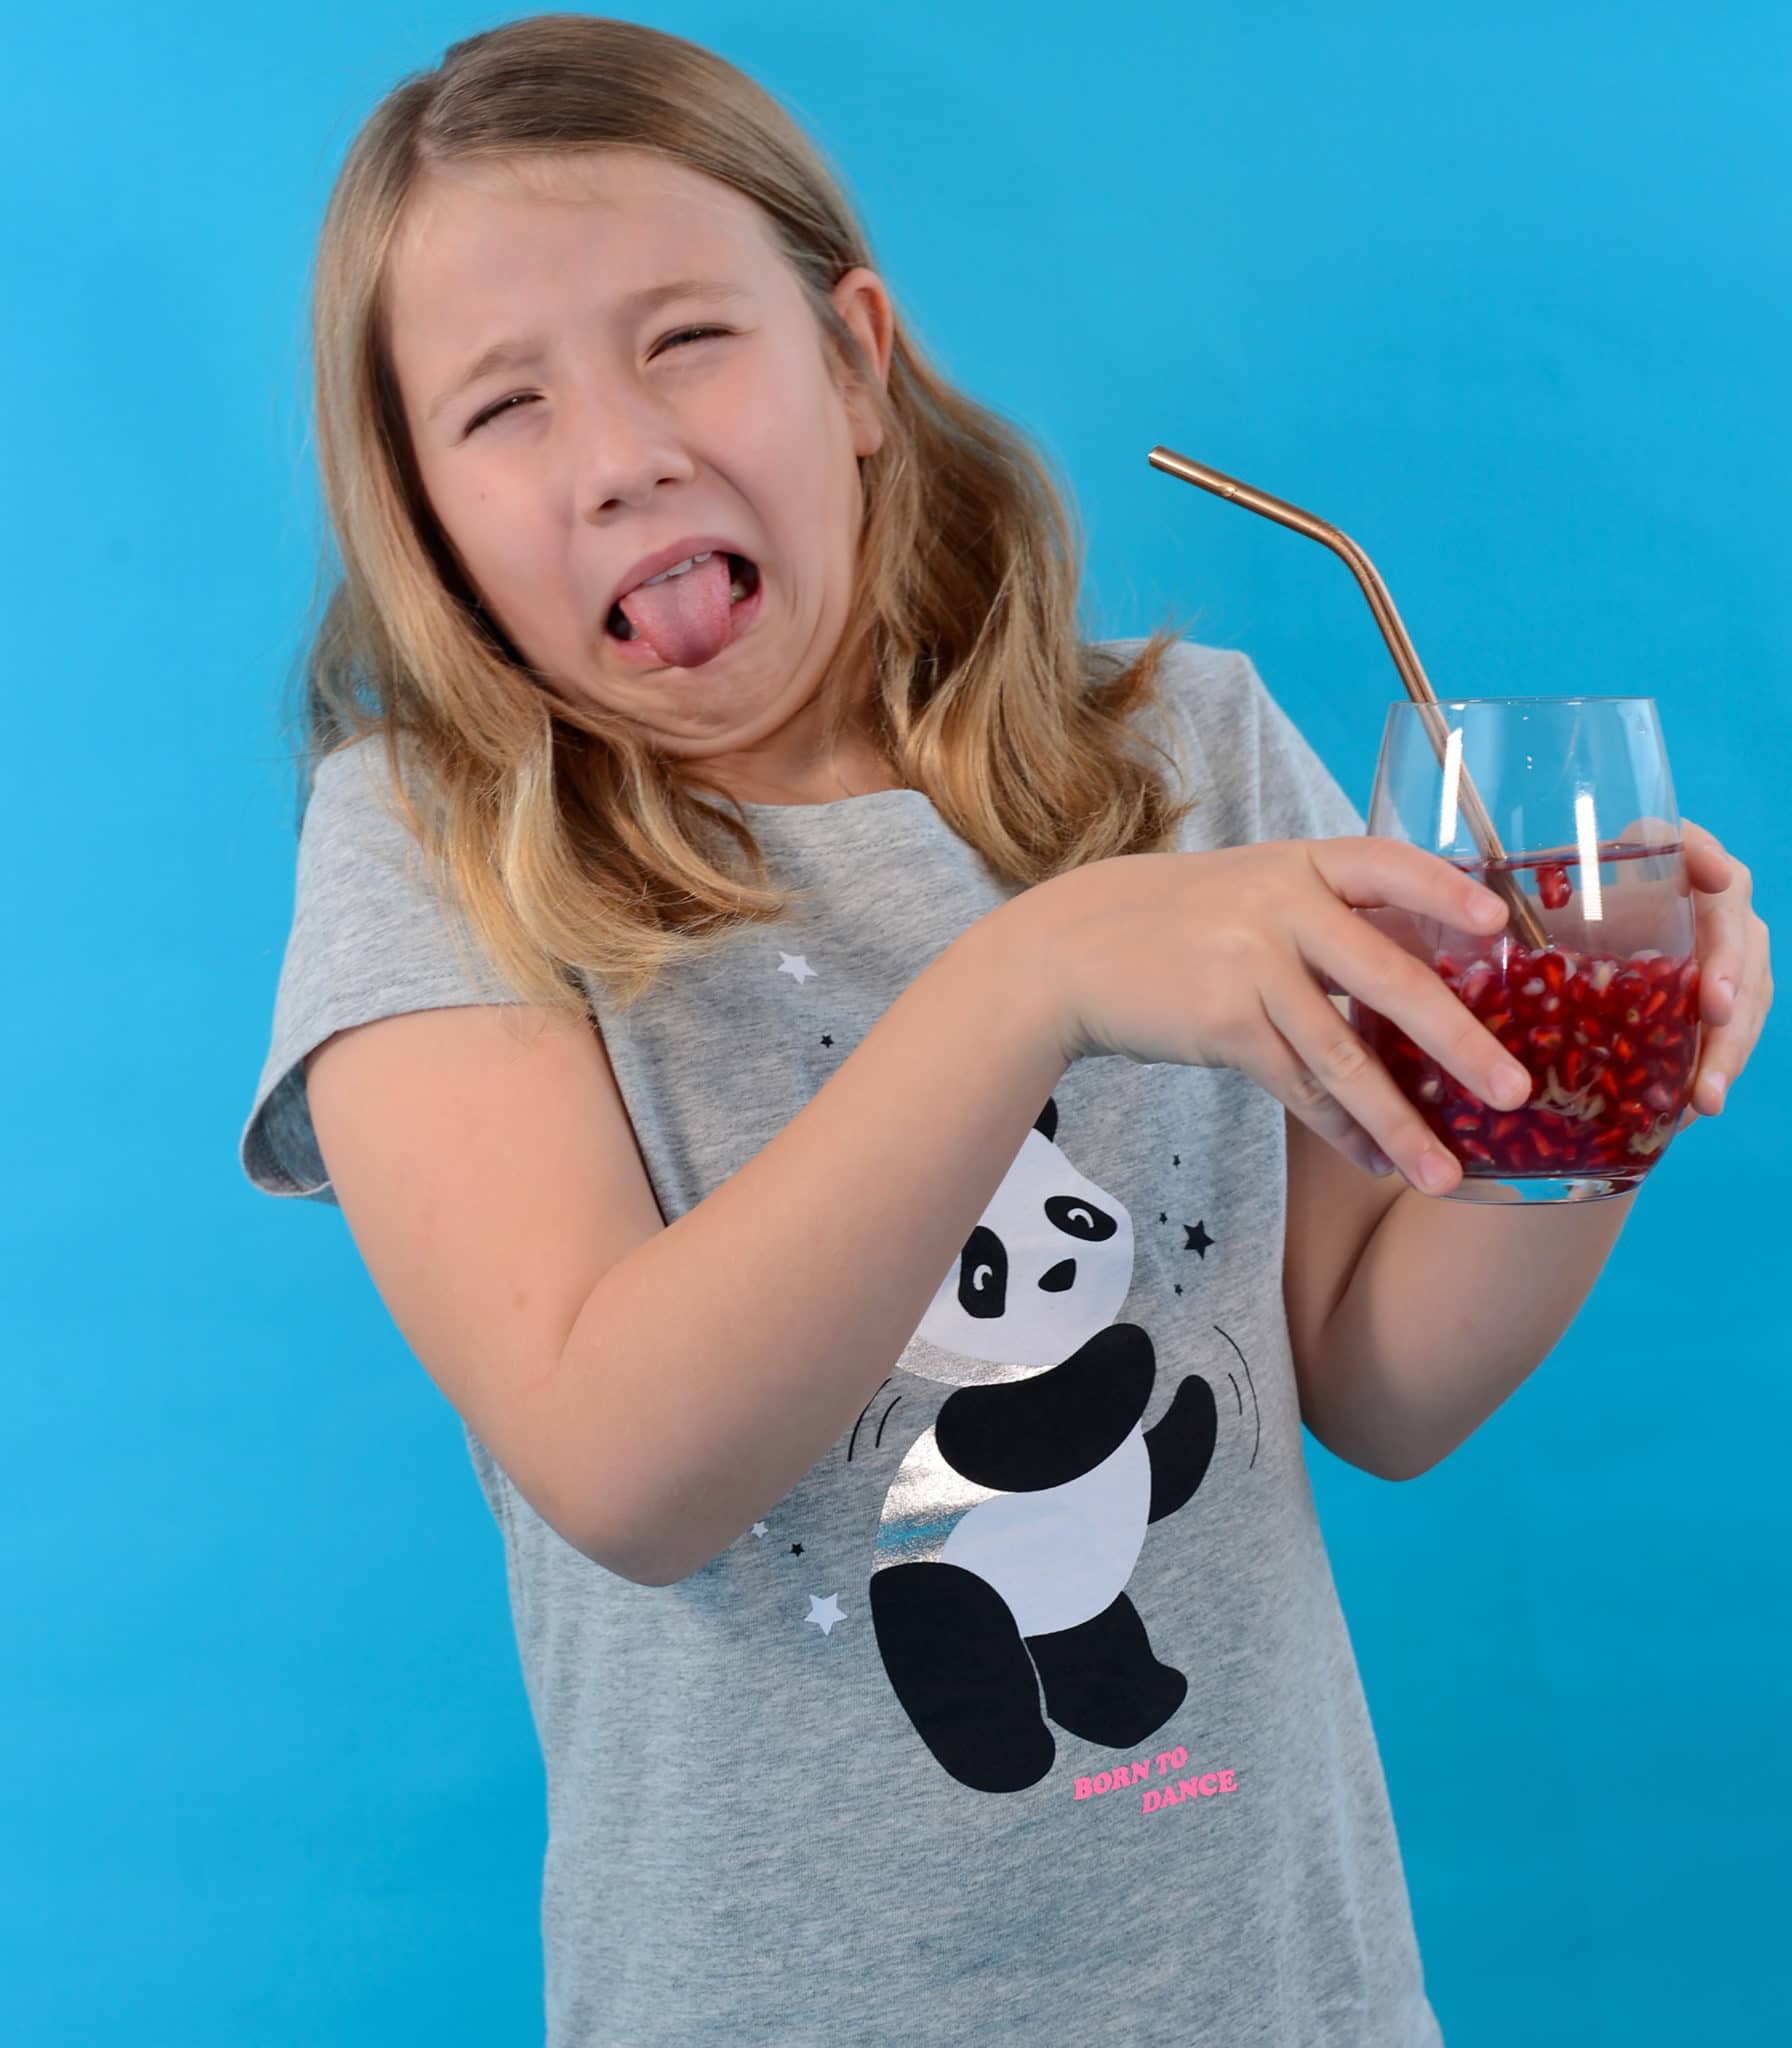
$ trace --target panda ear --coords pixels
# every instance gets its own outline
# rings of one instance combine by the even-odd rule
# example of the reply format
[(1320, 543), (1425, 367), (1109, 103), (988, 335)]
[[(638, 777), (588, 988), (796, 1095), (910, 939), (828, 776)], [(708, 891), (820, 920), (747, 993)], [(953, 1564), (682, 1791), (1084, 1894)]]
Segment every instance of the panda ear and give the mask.
[(1058, 1114), (1054, 1098), (1048, 1097), (1047, 1101), (1035, 1122), (1034, 1128), (1051, 1142), (1055, 1142), (1055, 1136), (1058, 1120)]

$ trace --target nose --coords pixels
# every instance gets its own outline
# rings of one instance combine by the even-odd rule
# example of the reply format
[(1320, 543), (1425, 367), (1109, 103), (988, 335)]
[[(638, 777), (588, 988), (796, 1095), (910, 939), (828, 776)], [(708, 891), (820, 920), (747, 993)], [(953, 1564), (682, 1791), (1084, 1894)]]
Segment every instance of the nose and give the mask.
[(689, 481), (697, 467), (666, 408), (642, 392), (608, 393), (602, 403), (589, 405), (579, 436), (582, 464), (579, 501), (593, 518), (612, 516), (623, 507), (645, 508), (659, 484)]
[(1042, 1275), (1038, 1283), (1041, 1291), (1060, 1292), (1068, 1290), (1074, 1283), (1076, 1266), (1074, 1258), (1067, 1258), (1058, 1262)]

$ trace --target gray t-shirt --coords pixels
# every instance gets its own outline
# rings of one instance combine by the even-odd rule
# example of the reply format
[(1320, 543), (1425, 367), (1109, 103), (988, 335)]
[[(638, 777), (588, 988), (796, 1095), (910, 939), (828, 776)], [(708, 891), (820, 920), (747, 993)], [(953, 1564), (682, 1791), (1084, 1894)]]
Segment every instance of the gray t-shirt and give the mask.
[[(1433, 2048), (1442, 2038), (1426, 1997), (1381, 1764), (1309, 1487), (1281, 1290), (1286, 1142), (1281, 1105), (1237, 1072), (1096, 1058), (1069, 1067), (885, 1385), (779, 1505), (702, 1569), (668, 1587), (637, 1586), (590, 1561), (535, 1514), (470, 1429), (469, 1454), (502, 1535), (522, 1669), (545, 1760), (550, 1813), (542, 1905), (547, 2048), (958, 2048), (967, 2041), (1191, 2048)], [(675, 1220), (732, 1175), (801, 1108), (929, 960), (1011, 893), (913, 789), (813, 805), (747, 807), (777, 881), (826, 887), (777, 931), (756, 930), (665, 980), (625, 1020), (586, 985), (663, 1217)], [(324, 761), (302, 831), (294, 918), (242, 1164), (265, 1191), (332, 1199), (306, 1113), (302, 1057), (332, 1031), (385, 1014), (508, 997), (488, 964), (469, 974), (408, 836), (380, 804), (384, 751), (375, 739)], [(1182, 850), (1362, 833), (1364, 822), (1241, 654), (1183, 642), (1172, 650), (1173, 739), (1201, 801), (1183, 828)], [(863, 1257), (883, 1255), (873, 1172), (867, 1178)]]

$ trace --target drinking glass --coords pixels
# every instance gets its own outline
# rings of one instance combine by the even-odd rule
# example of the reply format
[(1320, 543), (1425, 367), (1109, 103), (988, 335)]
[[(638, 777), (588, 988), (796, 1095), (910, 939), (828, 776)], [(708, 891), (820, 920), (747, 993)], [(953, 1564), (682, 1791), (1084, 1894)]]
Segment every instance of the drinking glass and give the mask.
[[(1492, 887), (1496, 868), (1513, 878), (1540, 930), (1526, 938), (1515, 910), (1492, 939), (1384, 906), (1357, 911), (1429, 966), (1533, 1078), (1533, 1094), (1515, 1111), (1484, 1104), (1386, 1018), (1352, 997), (1351, 1021), (1464, 1173), (1449, 1198), (1499, 1204), (1597, 1199), (1634, 1189), (1665, 1152), (1688, 1101), (1699, 1055), (1699, 980), (1694, 917), (1668, 763), (1654, 699), (1638, 697), (1512, 697), (1390, 705), (1367, 822), (1370, 834), (1401, 839), (1435, 853)], [(1504, 853), (1490, 863), (1466, 816), (1478, 797)]]

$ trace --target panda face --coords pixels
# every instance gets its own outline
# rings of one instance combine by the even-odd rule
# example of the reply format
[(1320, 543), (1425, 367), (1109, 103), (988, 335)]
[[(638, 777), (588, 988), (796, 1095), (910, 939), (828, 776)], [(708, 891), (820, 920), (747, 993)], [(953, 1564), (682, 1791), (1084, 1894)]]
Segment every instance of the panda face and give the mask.
[(901, 1364), (924, 1377), (953, 1386), (1024, 1379), (1059, 1364), (1117, 1318), (1132, 1283), (1134, 1230), (1126, 1208), (1080, 1174), (1051, 1139), (1037, 1128), (1029, 1132), (1010, 1169), (938, 1289)]

